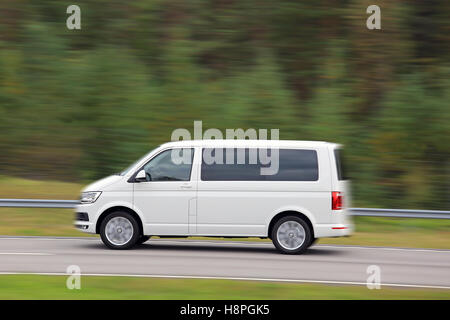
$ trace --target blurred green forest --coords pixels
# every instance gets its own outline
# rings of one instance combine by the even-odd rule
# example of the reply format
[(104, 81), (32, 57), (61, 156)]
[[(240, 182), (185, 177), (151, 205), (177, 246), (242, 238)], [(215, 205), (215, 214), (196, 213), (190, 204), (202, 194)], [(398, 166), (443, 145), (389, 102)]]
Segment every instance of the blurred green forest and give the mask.
[[(192, 133), (194, 120), (203, 120), (203, 128), (280, 128), (280, 139), (324, 140), (345, 144), (352, 182), (354, 205), (380, 207), (449, 209), (450, 199), (450, 49), (450, 2), (443, 0), (414, 1), (336, 0), (307, 1), (229, 0), (148, 0), (120, 1), (0, 0), (0, 174), (27, 178), (84, 182), (117, 172), (159, 144), (170, 140), (172, 131), (177, 128), (188, 128)], [(375, 3), (381, 7), (381, 30), (368, 30), (366, 7)], [(81, 7), (81, 30), (68, 30), (66, 8), (73, 3)]]

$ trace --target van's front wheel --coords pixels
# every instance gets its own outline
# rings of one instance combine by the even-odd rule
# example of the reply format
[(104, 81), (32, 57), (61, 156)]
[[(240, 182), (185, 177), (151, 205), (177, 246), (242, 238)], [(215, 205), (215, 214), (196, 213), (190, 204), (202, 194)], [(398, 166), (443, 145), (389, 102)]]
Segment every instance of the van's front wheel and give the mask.
[(100, 235), (102, 240), (105, 245), (112, 249), (128, 249), (134, 246), (138, 241), (140, 237), (139, 230), (139, 226), (136, 220), (133, 216), (126, 212), (122, 211), (118, 211), (108, 215), (102, 222), (100, 228)]
[(142, 244), (149, 240), (150, 238), (150, 236), (142, 236), (138, 239), (137, 244)]
[(282, 218), (276, 222), (273, 228), (271, 237), (274, 244), (277, 249), (283, 253), (290, 254), (299, 254), (304, 252), (308, 248), (312, 238), (310, 227), (308, 225), (304, 220), (299, 217), (295, 216), (287, 216)]

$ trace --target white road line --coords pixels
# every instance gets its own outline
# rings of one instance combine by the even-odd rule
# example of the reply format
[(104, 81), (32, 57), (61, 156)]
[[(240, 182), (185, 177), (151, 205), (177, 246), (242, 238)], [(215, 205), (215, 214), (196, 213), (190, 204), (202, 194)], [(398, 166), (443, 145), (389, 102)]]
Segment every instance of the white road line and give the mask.
[[(349, 249), (357, 249), (380, 250), (405, 251), (416, 252), (431, 252), (450, 253), (450, 250), (431, 249), (433, 248), (427, 249), (405, 248), (387, 247), (375, 247), (353, 246), (349, 245), (347, 246), (319, 244), (315, 248), (326, 248)], [(202, 244), (209, 243), (207, 244), (230, 245), (238, 245), (261, 246), (268, 246), (273, 247), (272, 243), (263, 242), (259, 243), (257, 242), (230, 242), (232, 241), (224, 242), (204, 240), (177, 240), (155, 239), (151, 239), (146, 243), (159, 242), (165, 242), (187, 244)]]
[(53, 255), (55, 254), (45, 253), (36, 253), (20, 252), (0, 252), (0, 255), (33, 255), (48, 256)]
[(0, 240), (19, 240), (46, 241), (79, 241), (77, 240), (86, 241), (91, 241), (95, 240), (100, 241), (100, 239), (98, 238), (55, 238), (35, 237), (0, 237)]
[[(371, 246), (342, 245), (335, 245), (319, 244), (316, 248), (335, 248), (339, 249), (372, 250), (402, 251), (419, 252), (450, 253), (450, 249), (416, 248), (383, 247)], [(266, 246), (273, 246), (273, 244), (268, 242), (250, 242), (236, 241), (204, 240), (180, 240), (158, 239), (152, 239), (147, 242), (150, 243), (155, 243), (162, 242), (186, 244), (206, 244), (229, 245)], [(31, 236), (29, 237), (0, 237), (0, 240), (22, 240), (55, 241), (100, 241), (100, 239), (92, 237), (90, 238), (68, 238), (60, 237), (56, 238), (36, 237)]]
[(262, 243), (254, 242), (229, 242), (231, 241), (226, 242), (202, 240), (176, 240), (156, 239), (150, 239), (147, 243), (152, 243), (152, 242), (156, 243), (161, 242), (178, 243), (183, 244), (202, 244), (233, 245), (238, 245), (259, 246), (269, 246), (273, 247), (273, 243), (268, 243), (260, 242)]
[(450, 250), (442, 249), (444, 250), (436, 249), (431, 249), (433, 248), (427, 249), (406, 248), (386, 247), (374, 247), (354, 246), (339, 246), (327, 245), (323, 244), (325, 245), (320, 245), (317, 247), (323, 248), (327, 248), (356, 249), (379, 250), (396, 251), (400, 251), (421, 252), (429, 252), (446, 253), (450, 253)]
[[(153, 278), (189, 279), (223, 280), (253, 281), (274, 282), (308, 283), (326, 284), (345, 285), (366, 285), (366, 282), (343, 281), (323, 280), (290, 279), (270, 278), (259, 278), (237, 277), (215, 276), (178, 275), (166, 275), (144, 274), (117, 274), (95, 273), (82, 273), (81, 276), (115, 277)], [(450, 286), (439, 286), (431, 285), (409, 284), (387, 283), (381, 283), (381, 286), (394, 287), (420, 288), (435, 289), (441, 289), (450, 290)], [(54, 276), (68, 276), (71, 274), (63, 273), (44, 273), (22, 272), (0, 272), (0, 275), (31, 275)]]

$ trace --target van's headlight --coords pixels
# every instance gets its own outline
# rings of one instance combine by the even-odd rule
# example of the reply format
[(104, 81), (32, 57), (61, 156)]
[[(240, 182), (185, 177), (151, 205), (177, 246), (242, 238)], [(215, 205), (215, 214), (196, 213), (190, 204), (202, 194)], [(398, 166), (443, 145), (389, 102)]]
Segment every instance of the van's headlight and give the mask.
[(96, 201), (101, 194), (103, 192), (83, 192), (81, 195), (81, 199), (80, 199), (82, 204), (93, 203)]

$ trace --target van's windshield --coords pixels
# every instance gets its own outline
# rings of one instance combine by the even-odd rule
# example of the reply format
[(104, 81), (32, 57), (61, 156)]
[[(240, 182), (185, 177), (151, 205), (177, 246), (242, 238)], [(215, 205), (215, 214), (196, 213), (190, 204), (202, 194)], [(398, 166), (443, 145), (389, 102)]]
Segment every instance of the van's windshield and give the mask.
[(149, 156), (149, 154), (153, 152), (155, 149), (146, 154), (142, 157), (133, 163), (124, 170), (121, 172), (116, 175), (118, 175), (123, 176), (127, 174), (131, 169), (144, 159)]
[(336, 163), (337, 170), (338, 180), (348, 180), (346, 163), (344, 154), (343, 153), (343, 149), (335, 149), (334, 152)]

